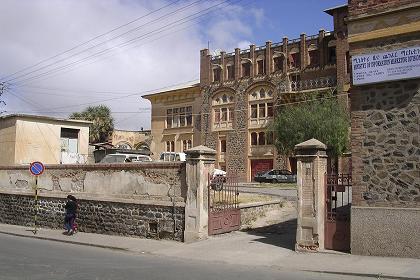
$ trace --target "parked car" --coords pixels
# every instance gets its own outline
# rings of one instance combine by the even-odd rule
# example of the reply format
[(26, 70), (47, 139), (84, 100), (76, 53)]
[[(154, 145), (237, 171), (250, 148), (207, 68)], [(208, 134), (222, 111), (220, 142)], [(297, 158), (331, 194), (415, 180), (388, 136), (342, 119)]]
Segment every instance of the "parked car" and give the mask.
[(291, 171), (287, 170), (279, 170), (273, 169), (271, 170), (259, 173), (255, 175), (254, 180), (257, 182), (262, 182), (281, 183), (293, 183), (297, 182), (297, 178), (295, 173), (294, 175)]
[(137, 162), (149, 162), (153, 160), (148, 156), (146, 155), (131, 154), (108, 154), (99, 162), (102, 163), (118, 163)]
[(181, 152), (182, 153), (174, 152), (162, 152), (160, 156), (160, 161), (186, 161), (186, 154)]

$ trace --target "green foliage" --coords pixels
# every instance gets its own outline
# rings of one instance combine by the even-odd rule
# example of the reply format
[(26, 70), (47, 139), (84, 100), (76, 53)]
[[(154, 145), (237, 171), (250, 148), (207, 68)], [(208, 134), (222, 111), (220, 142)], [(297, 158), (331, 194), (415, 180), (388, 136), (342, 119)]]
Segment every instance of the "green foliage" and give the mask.
[(75, 119), (91, 121), (94, 123), (90, 125), (90, 129), (89, 142), (92, 143), (97, 143), (106, 142), (108, 139), (108, 137), (112, 132), (114, 128), (113, 120), (110, 109), (104, 105), (100, 105), (98, 106), (91, 106), (87, 107), (84, 111), (72, 113), (69, 118), (71, 119)]
[(282, 106), (279, 110), (271, 128), (274, 132), (276, 136), (275, 144), (279, 152), (283, 154), (290, 155), (293, 153), (295, 145), (310, 139), (314, 138), (326, 144), (334, 155), (340, 155), (347, 150), (349, 139), (349, 131), (350, 123), (348, 114), (344, 107), (340, 103), (336, 97), (324, 95), (325, 99), (313, 99), (301, 103)]

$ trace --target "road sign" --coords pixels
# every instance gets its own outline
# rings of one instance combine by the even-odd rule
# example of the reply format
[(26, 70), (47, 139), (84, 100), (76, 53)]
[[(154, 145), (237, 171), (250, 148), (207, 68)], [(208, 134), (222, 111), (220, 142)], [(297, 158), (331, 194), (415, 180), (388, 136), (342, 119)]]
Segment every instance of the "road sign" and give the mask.
[(37, 162), (32, 162), (29, 169), (32, 175), (37, 176), (41, 175), (44, 171), (45, 169), (44, 165), (40, 162), (36, 161)]

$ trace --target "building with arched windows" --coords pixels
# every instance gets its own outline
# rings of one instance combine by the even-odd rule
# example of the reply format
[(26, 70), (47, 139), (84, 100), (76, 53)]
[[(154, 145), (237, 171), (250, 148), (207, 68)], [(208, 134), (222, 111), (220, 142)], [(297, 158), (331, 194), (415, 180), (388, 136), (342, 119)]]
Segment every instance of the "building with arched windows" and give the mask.
[(227, 53), (223, 51), (218, 55), (211, 55), (208, 49), (201, 50), (200, 71), (200, 82), (202, 103), (201, 110), (201, 144), (217, 150), (217, 167), (230, 173), (236, 173), (242, 181), (251, 181), (257, 172), (277, 168), (295, 170), (295, 158), (278, 154), (274, 144), (275, 140), (270, 125), (281, 106), (300, 101), (307, 93), (319, 95), (326, 91), (337, 93), (342, 97), (343, 102), (347, 102), (347, 97), (344, 93), (348, 90), (350, 79), (348, 55), (347, 30), (345, 20), (347, 13), (347, 6), (341, 6), (324, 11), (334, 17), (334, 30), (330, 32), (320, 30), (318, 34), (308, 36), (304, 34), (295, 39), (284, 38), (278, 43), (267, 42), (262, 46), (250, 45), (249, 49), (242, 50), (237, 47), (234, 52)]
[(250, 45), (248, 49), (243, 50), (236, 48), (234, 52), (227, 53), (223, 51), (218, 55), (211, 55), (208, 49), (200, 50), (200, 80), (198, 84), (145, 96), (152, 104), (152, 133), (153, 139), (151, 148), (154, 154), (166, 151), (182, 152), (192, 146), (204, 145), (217, 150), (216, 167), (238, 175), (240, 181), (252, 181), (256, 173), (274, 168), (287, 169), (295, 172), (296, 162), (293, 157), (287, 157), (278, 153), (274, 145), (274, 133), (269, 128), (281, 106), (300, 101), (310, 93), (321, 94), (326, 91), (332, 91), (342, 96), (343, 102), (348, 103), (346, 93), (349, 87), (350, 79), (346, 21), (347, 5), (325, 10), (334, 18), (334, 30), (330, 32), (320, 30), (318, 34), (309, 36), (302, 34), (296, 39), (283, 38), (281, 42), (273, 43), (269, 41), (263, 46)]

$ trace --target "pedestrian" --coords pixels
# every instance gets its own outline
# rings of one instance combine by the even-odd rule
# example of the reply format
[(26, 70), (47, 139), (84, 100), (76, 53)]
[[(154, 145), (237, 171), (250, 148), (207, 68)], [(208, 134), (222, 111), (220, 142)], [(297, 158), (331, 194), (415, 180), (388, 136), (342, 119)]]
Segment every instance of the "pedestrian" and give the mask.
[(65, 214), (64, 225), (68, 235), (72, 235), (75, 231), (75, 226), (74, 228), (75, 223), (78, 205), (77, 204), (77, 199), (72, 195), (68, 195), (66, 205), (64, 206), (65, 210)]

